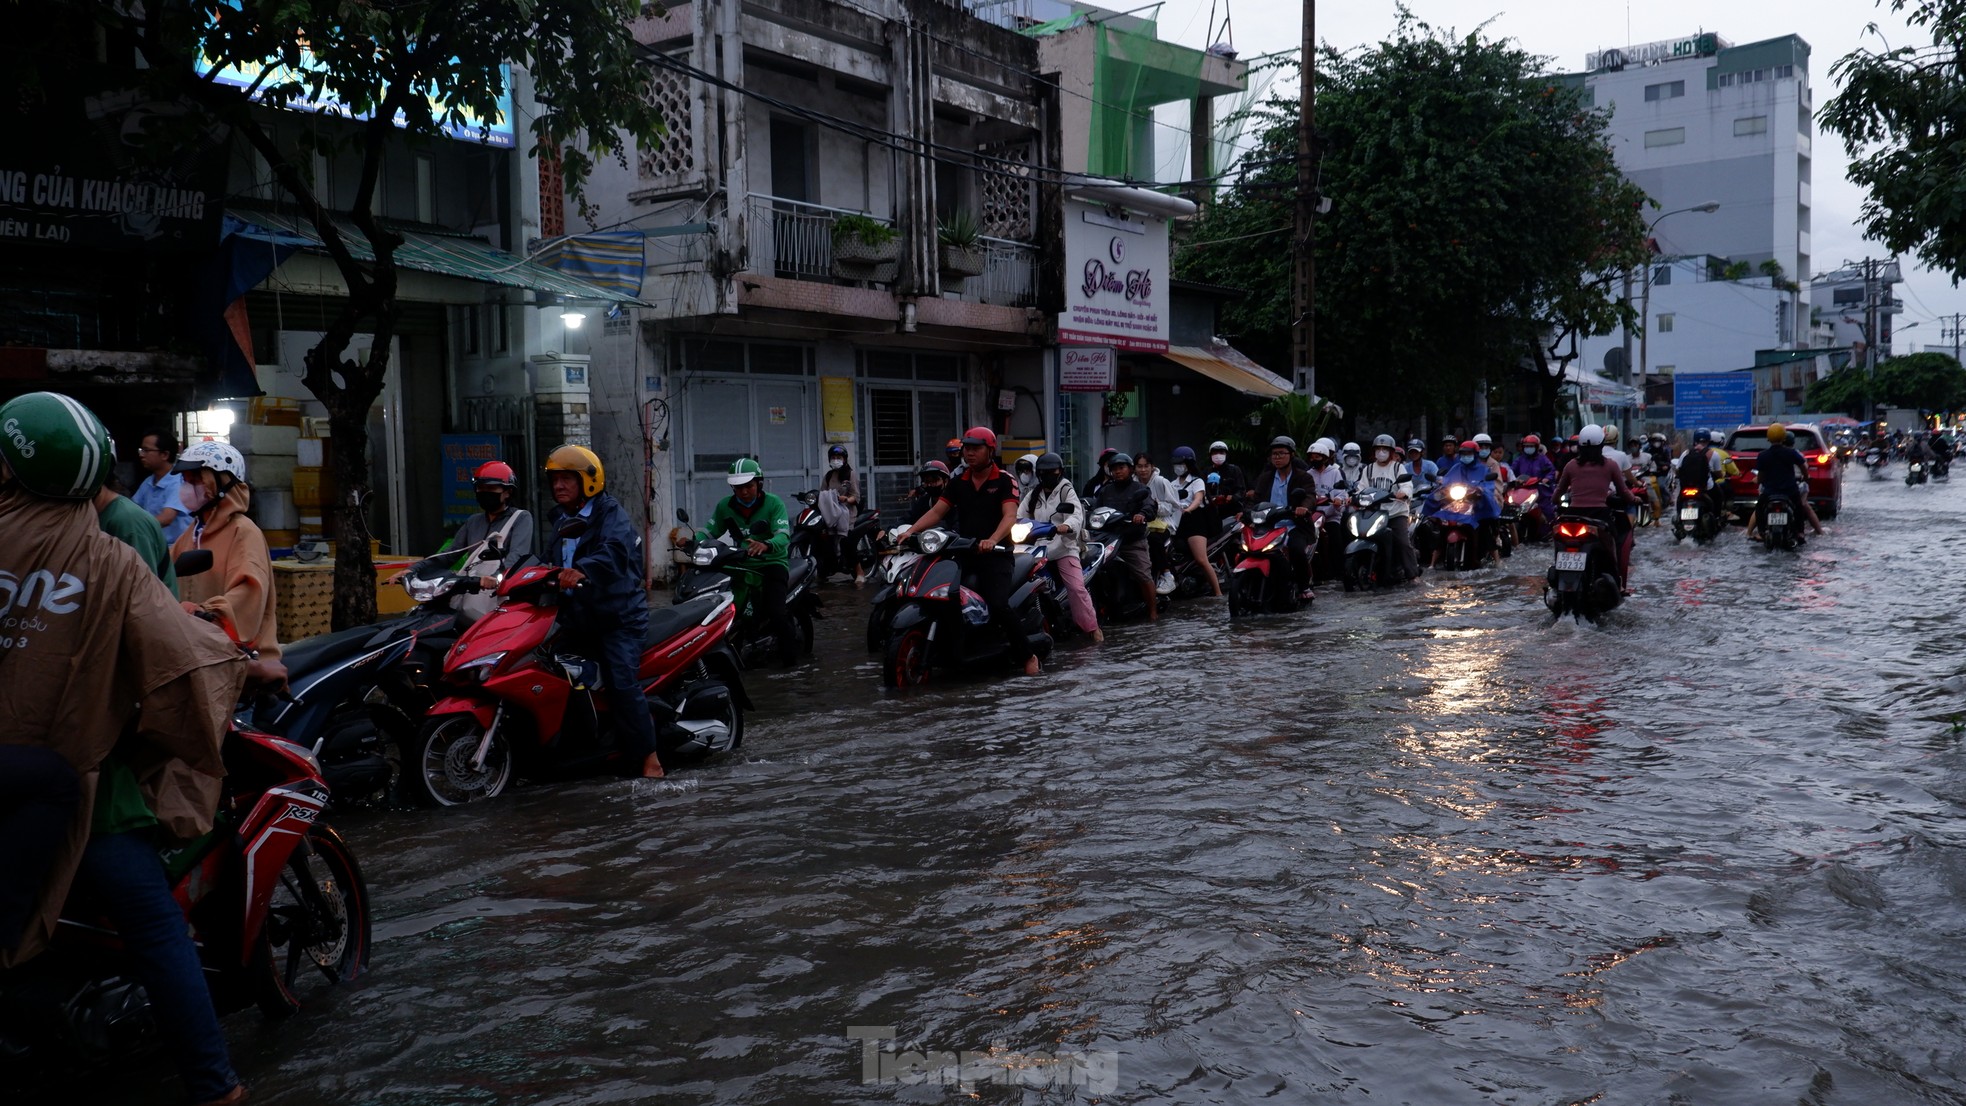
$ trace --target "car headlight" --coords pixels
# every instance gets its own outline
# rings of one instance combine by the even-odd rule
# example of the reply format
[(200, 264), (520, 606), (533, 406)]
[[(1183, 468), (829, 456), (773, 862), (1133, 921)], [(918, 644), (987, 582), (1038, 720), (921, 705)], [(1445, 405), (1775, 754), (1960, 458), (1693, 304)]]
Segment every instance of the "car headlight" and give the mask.
[(1028, 520), (1020, 520), (1012, 525), (1010, 532), (1010, 538), (1013, 543), (1020, 544), (1027, 542), (1032, 529), (1032, 523)]
[(939, 553), (947, 544), (952, 536), (949, 531), (937, 528), (926, 531), (918, 536), (917, 542), (922, 551), (931, 555)]
[(456, 666), (453, 670), (453, 674), (463, 679), (481, 683), (494, 673), (499, 665), (507, 655), (507, 651), (498, 651), (477, 657)]

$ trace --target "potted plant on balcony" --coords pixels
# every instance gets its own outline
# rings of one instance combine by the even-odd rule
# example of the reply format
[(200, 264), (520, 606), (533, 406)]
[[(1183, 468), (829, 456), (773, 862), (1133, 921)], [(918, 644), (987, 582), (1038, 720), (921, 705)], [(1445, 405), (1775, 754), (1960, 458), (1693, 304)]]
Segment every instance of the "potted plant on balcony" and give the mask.
[(855, 280), (892, 281), (898, 269), (900, 242), (896, 229), (865, 214), (841, 214), (834, 219), (831, 230), (834, 274), (838, 277)]
[(939, 266), (943, 279), (951, 283), (983, 274), (986, 261), (978, 226), (973, 216), (965, 211), (957, 213), (938, 229)]

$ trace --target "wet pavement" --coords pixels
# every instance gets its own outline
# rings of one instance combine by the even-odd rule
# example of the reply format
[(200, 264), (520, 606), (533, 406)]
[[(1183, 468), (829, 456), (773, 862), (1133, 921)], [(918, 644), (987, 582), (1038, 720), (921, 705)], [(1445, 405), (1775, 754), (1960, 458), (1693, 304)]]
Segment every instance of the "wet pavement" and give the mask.
[[(1119, 626), (1104, 646), (1063, 649), (1046, 674), (885, 694), (861, 643), (865, 591), (830, 588), (818, 662), (753, 681), (759, 704), (738, 760), (663, 781), (526, 789), (480, 809), (340, 818), (365, 865), (377, 913), (373, 972), (286, 1024), (231, 1018), (235, 1054), (259, 1101), (285, 1104), (1010, 1102), (1659, 1103), (1966, 1103), (1966, 740), (1959, 580), (1966, 556), (1944, 525), (1966, 509), (1966, 487), (1870, 484), (1853, 468), (1843, 517), (1796, 556), (1748, 547), (1736, 529), (1706, 550), (1643, 531), (1634, 568), (1638, 595), (1603, 628), (1551, 623), (1539, 600), (1547, 547), (1522, 550), (1507, 567), (1374, 596), (1325, 591), (1313, 612), (1231, 625), (1220, 603), (1186, 603), (1159, 627)], [(153, 1071), (111, 1100), (164, 1101)]]

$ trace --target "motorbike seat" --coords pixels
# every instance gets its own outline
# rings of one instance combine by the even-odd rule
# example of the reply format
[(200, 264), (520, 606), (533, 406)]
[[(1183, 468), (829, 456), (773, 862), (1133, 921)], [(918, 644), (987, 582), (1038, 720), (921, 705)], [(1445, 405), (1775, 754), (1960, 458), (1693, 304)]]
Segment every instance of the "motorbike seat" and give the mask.
[(685, 632), (688, 628), (701, 622), (720, 601), (717, 596), (703, 596), (670, 606), (653, 608), (649, 612), (648, 627), (644, 635), (644, 647), (651, 647)]
[(282, 647), (282, 662), (293, 676), (297, 676), (322, 670), (354, 658), (371, 648), (370, 642), (377, 636), (378, 628), (374, 626), (362, 626), (310, 637)]
[(801, 555), (795, 555), (790, 560), (788, 566), (788, 590), (795, 590), (799, 585), (813, 574), (815, 570), (815, 563), (812, 558)]

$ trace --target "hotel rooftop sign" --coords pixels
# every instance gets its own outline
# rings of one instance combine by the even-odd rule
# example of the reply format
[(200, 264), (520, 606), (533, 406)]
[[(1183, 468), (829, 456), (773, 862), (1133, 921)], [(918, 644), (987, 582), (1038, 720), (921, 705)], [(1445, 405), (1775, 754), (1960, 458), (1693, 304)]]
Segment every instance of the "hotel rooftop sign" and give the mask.
[(1718, 50), (1730, 47), (1731, 43), (1712, 33), (1703, 32), (1695, 35), (1619, 48), (1611, 48), (1587, 54), (1586, 71), (1620, 70), (1630, 66), (1656, 65), (1664, 62), (1713, 56)]

